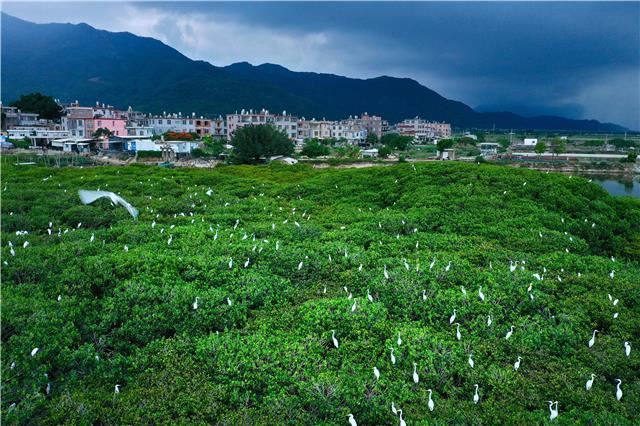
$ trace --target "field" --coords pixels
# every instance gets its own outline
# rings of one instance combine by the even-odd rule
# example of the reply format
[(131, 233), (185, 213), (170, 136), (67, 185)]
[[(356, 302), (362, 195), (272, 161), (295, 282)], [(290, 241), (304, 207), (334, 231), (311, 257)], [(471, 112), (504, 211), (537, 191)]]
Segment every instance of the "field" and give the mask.
[[(41, 166), (16, 166), (4, 156), (2, 179), (2, 420), (8, 424), (154, 424), (347, 425), (350, 412), (360, 425), (399, 424), (392, 402), (408, 424), (543, 424), (550, 421), (549, 401), (558, 401), (558, 424), (639, 424), (640, 416), (640, 201), (613, 197), (585, 179), (482, 164), (439, 163), (359, 169), (316, 169), (306, 166), (222, 166), (212, 170), (167, 169), (141, 166), (54, 169)], [(141, 211), (138, 220), (104, 199), (87, 206), (80, 204), (78, 189), (99, 189), (117, 192)], [(616, 400), (616, 379), (622, 379), (623, 398)], [(591, 390), (584, 389), (593, 372), (595, 376)], [(598, 330), (593, 347), (588, 346), (594, 329)], [(625, 341), (631, 342), (630, 356), (625, 355)]]

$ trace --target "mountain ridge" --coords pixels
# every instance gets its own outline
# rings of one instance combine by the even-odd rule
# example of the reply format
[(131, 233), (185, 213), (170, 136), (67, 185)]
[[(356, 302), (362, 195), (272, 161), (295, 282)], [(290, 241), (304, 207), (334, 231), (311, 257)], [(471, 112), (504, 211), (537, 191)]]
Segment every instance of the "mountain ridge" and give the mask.
[[(362, 79), (309, 71), (294, 72), (281, 65), (269, 63), (253, 65), (245, 61), (221, 67), (202, 60), (194, 60), (159, 40), (126, 32), (113, 32), (97, 29), (87, 24), (73, 24), (65, 23), (37, 24), (2, 13), (2, 101), (11, 102), (22, 94), (38, 91), (69, 101), (78, 100), (87, 105), (102, 100), (121, 108), (132, 107), (150, 113), (169, 111), (197, 111), (198, 115), (218, 115), (249, 108), (264, 108), (274, 111), (286, 110), (299, 116), (338, 119), (364, 112), (380, 115), (392, 123), (417, 116), (434, 121), (446, 121), (459, 128), (487, 128), (623, 132), (626, 128), (612, 123), (602, 123), (596, 120), (578, 120), (555, 116), (526, 117), (510, 112), (478, 112), (462, 102), (449, 99), (410, 78), (384, 76)], [(42, 72), (42, 64), (46, 64), (46, 72)]]

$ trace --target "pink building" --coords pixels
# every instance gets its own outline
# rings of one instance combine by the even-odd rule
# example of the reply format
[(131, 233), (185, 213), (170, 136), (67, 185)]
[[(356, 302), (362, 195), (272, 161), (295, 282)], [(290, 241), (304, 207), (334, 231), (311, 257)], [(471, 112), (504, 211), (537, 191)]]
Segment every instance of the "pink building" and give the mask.
[(93, 118), (95, 119), (86, 120), (86, 125), (87, 133), (91, 135), (99, 128), (107, 128), (115, 136), (124, 136), (128, 135), (128, 131), (126, 128), (127, 120), (122, 118)]

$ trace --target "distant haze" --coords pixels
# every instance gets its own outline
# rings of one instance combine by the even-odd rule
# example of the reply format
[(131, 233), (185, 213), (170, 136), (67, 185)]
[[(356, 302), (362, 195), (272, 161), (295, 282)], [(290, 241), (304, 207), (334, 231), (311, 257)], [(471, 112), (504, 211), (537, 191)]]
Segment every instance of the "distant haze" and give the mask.
[(640, 3), (559, 3), (549, 2), (527, 3), (434, 3), (291, 3), (192, 3), (162, 2), (124, 3), (120, 2), (26, 3), (3, 2), (2, 11), (35, 22), (84, 22), (101, 29), (130, 32), (159, 39), (193, 59), (203, 59), (215, 65), (225, 65), (240, 61), (277, 63), (298, 71), (330, 72), (360, 78), (388, 75), (413, 78), (449, 98), (458, 99), (481, 110), (508, 110), (525, 115), (551, 114), (575, 118), (589, 118), (621, 124), (632, 129), (640, 128)]

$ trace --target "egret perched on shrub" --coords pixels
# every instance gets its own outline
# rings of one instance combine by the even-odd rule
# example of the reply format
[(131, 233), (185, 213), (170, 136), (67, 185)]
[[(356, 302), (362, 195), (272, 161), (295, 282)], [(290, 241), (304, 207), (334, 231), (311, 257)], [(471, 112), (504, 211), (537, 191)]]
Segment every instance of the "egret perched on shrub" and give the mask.
[(479, 299), (484, 302), (485, 298), (485, 296), (483, 292), (482, 291), (482, 286), (480, 286), (478, 292)]
[(488, 315), (487, 320), (487, 326), (491, 326), (492, 324), (492, 320), (491, 315)]
[(30, 353), (33, 358), (37, 353), (39, 350), (39, 348), (38, 347), (34, 347), (36, 348), (32, 349), (31, 353)]
[(458, 323), (456, 323), (456, 336), (457, 340), (461, 341), (460, 324)]
[(400, 426), (406, 426), (406, 423), (403, 418), (403, 410), (401, 409), (397, 411), (399, 412), (399, 414)]
[(474, 364), (473, 355), (471, 354), (469, 354), (468, 363), (471, 368), (474, 368)]
[(193, 309), (196, 310), (197, 310), (199, 305), (198, 306), (199, 297), (196, 297), (192, 305)]
[(588, 345), (590, 347), (592, 347), (595, 343), (595, 337), (597, 332), (600, 332), (597, 329), (593, 331), (592, 338), (589, 340)]
[(595, 376), (592, 372), (591, 377), (586, 383), (585, 387), (587, 391), (591, 390), (594, 380)]
[(336, 337), (335, 336), (335, 330), (332, 330), (332, 341), (335, 348), (339, 348), (339, 343)]
[(514, 326), (511, 326), (509, 331), (506, 333), (505, 338), (507, 340), (512, 336), (514, 328)]
[(353, 414), (350, 413), (347, 417), (350, 424), (350, 426), (357, 426), (357, 423), (353, 415)]
[(373, 302), (374, 301), (369, 289), (367, 289), (367, 299), (371, 302)]
[(379, 380), (380, 376), (380, 373), (378, 368), (374, 366), (373, 369), (374, 376), (376, 380)]
[(473, 398), (473, 401), (476, 405), (479, 401), (479, 395), (478, 390), (479, 386), (478, 384), (474, 384), (475, 390)]
[(552, 401), (548, 401), (549, 405), (550, 415), (550, 419), (551, 421), (558, 417), (558, 401), (555, 402), (555, 408), (553, 408), (554, 402)]
[(121, 393), (120, 392), (120, 388), (121, 386), (120, 384), (116, 384), (114, 389), (114, 393), (117, 394)]
[(428, 403), (428, 407), (430, 411), (434, 411), (434, 402), (432, 398), (432, 389), (428, 389), (429, 394)]
[(623, 395), (623, 393), (621, 389), (622, 380), (620, 379), (616, 379), (617, 384), (616, 387), (616, 398), (619, 402), (620, 401)]
[(396, 363), (396, 358), (394, 354), (394, 348), (392, 347), (390, 347), (390, 358), (393, 365), (397, 364)]
[(401, 346), (402, 342), (402, 340), (399, 332), (398, 331), (397, 345), (400, 346)]
[(518, 370), (520, 367), (522, 357), (518, 356), (516, 361), (513, 366), (515, 371), (519, 371)]
[(417, 371), (417, 363), (414, 362), (413, 365), (414, 368), (412, 377), (415, 384), (418, 384), (419, 382), (419, 377)]
[(449, 321), (450, 325), (453, 324), (456, 318), (456, 309), (454, 309), (453, 312), (454, 313), (450, 316)]
[(630, 342), (626, 341), (624, 343), (625, 350), (625, 354), (628, 358), (630, 356), (631, 350), (631, 346)]

